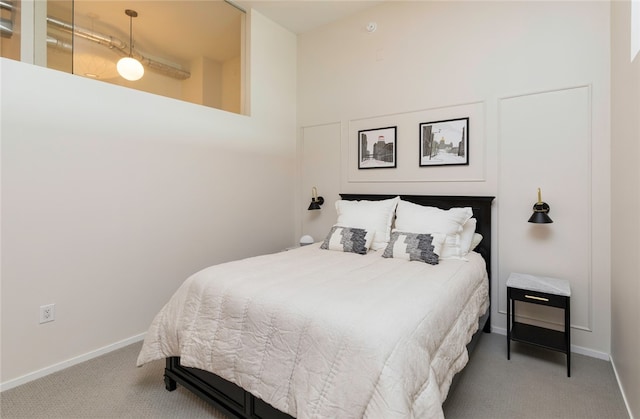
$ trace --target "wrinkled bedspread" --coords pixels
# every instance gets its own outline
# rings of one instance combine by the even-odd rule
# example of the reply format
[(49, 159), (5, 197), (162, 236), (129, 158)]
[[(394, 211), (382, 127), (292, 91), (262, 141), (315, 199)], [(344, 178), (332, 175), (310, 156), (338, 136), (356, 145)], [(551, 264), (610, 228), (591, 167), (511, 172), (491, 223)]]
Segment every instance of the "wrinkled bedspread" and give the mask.
[(182, 365), (210, 371), (240, 386), (278, 409), (298, 418), (443, 418), (442, 408), (453, 376), (469, 361), (466, 346), (478, 326), (478, 318), (488, 309), (488, 283), (484, 260), (476, 253), (469, 253), (467, 261), (445, 260), (434, 266), (419, 262), (381, 258), (381, 251), (362, 255), (320, 249), (317, 244), (289, 251), (221, 264), (204, 269), (187, 279), (152, 322), (138, 359), (138, 365), (171, 356), (180, 356)]

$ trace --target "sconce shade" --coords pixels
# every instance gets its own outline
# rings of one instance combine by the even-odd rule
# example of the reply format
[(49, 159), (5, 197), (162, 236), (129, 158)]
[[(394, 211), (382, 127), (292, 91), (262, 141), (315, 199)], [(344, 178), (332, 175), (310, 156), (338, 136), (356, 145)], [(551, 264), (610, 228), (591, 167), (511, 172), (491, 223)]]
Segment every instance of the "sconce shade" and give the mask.
[(324, 203), (324, 199), (321, 197), (317, 197), (319, 198), (312, 198), (311, 204), (309, 205), (308, 210), (319, 210), (321, 209), (321, 205)]
[(553, 223), (552, 219), (548, 216), (549, 206), (545, 203), (540, 204), (536, 203), (533, 208), (533, 213), (527, 222), (534, 223)]
[(321, 209), (321, 205), (323, 205), (324, 201), (323, 197), (319, 196), (317, 196), (317, 191), (316, 187), (312, 187), (312, 199), (311, 203), (308, 208), (308, 210), (319, 210)]
[(550, 206), (546, 203), (541, 201), (541, 191), (538, 187), (538, 202), (535, 203), (533, 207), (533, 213), (527, 222), (540, 224), (553, 223), (552, 219), (548, 215), (550, 210)]

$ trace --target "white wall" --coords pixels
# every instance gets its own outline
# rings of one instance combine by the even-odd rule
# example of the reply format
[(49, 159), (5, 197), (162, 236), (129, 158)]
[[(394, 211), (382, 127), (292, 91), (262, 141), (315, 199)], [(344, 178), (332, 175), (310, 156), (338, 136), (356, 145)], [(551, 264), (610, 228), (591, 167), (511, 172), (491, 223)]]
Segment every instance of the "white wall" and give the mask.
[[(1, 59), (2, 211), (2, 347), (2, 382), (5, 389), (46, 372), (62, 363), (144, 334), (153, 317), (182, 282), (193, 272), (215, 263), (283, 249), (296, 241), (292, 224), (295, 164), (296, 37), (257, 13), (252, 13), (250, 27), (253, 47), (250, 52), (252, 116), (247, 117), (120, 87), (10, 60)], [(38, 325), (39, 305), (56, 303), (56, 321)]]
[[(572, 301), (573, 349), (604, 357), (609, 353), (610, 313), (610, 224), (609, 5), (605, 2), (389, 2), (298, 37), (298, 94), (299, 152), (302, 159), (299, 204), (302, 210), (299, 232), (323, 236), (336, 217), (331, 207), (339, 192), (494, 195), (493, 319), (495, 330), (505, 332), (505, 282), (511, 270), (570, 279), (574, 293)], [(470, 166), (418, 168), (418, 123), (470, 116)], [(357, 170), (357, 129), (383, 127), (398, 125), (398, 169)], [(555, 223), (542, 228), (526, 223), (536, 198), (536, 188), (541, 186)], [(321, 194), (330, 201), (321, 214), (306, 212), (311, 186), (324, 181)], [(557, 313), (538, 312), (526, 314), (558, 327)], [(377, 22), (377, 30), (370, 33), (365, 29), (368, 22)]]
[[(640, 234), (640, 167), (638, 163), (640, 154), (640, 56), (636, 56), (632, 63), (629, 57), (632, 31), (630, 26), (632, 14), (630, 1), (613, 1), (611, 5), (612, 51), (612, 243), (611, 251), (612, 265), (612, 303), (611, 358), (613, 363), (632, 417), (640, 418), (640, 362), (638, 362), (638, 349), (640, 345), (640, 304), (640, 245), (638, 241)], [(640, 19), (638, 21), (635, 36), (640, 35)]]

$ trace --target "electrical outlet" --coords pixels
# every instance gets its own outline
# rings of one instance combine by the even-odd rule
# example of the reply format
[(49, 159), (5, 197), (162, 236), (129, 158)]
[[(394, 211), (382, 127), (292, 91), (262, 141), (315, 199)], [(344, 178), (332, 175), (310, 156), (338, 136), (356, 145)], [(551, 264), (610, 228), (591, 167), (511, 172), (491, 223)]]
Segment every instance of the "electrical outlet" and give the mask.
[(40, 306), (40, 324), (50, 322), (55, 320), (55, 304), (50, 304), (46, 305)]

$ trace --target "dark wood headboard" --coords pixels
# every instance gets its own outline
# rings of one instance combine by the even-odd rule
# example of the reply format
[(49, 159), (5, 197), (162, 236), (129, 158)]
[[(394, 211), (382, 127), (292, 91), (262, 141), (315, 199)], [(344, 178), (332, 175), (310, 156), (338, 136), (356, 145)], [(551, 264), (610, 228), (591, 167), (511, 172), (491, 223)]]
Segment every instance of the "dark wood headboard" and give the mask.
[(475, 218), (477, 219), (476, 232), (483, 236), (482, 240), (475, 251), (482, 255), (485, 260), (489, 281), (491, 278), (491, 234), (492, 227), (491, 208), (494, 197), (490, 196), (457, 196), (401, 195), (356, 194), (346, 194), (339, 194), (343, 200), (381, 200), (393, 198), (398, 195), (403, 200), (411, 202), (419, 205), (437, 207), (443, 209), (449, 209), (455, 207), (471, 207)]

